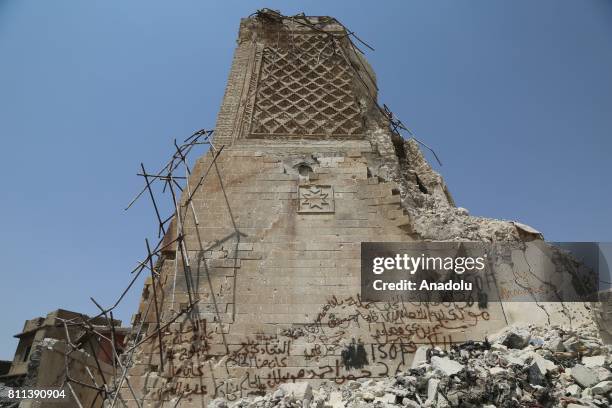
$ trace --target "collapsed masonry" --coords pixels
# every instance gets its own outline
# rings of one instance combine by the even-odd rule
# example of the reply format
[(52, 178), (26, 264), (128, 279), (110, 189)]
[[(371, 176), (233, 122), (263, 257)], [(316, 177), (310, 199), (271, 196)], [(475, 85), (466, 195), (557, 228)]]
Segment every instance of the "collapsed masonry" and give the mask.
[[(117, 362), (123, 348), (125, 338), (130, 328), (122, 328), (120, 320), (112, 320), (102, 317), (90, 317), (80, 313), (59, 309), (44, 316), (26, 320), (22, 331), (14, 336), (20, 339), (13, 358), (5, 374), (0, 375), (0, 407), (41, 407), (49, 405), (56, 408), (73, 407), (79, 403), (89, 407), (103, 407), (103, 396), (95, 389), (96, 384), (110, 383), (117, 373)], [(8, 388), (51, 389), (58, 389), (63, 387), (69, 383), (65, 398), (53, 401), (11, 400), (7, 398)]]
[[(540, 233), (525, 225), (470, 216), (465, 209), (457, 208), (442, 178), (427, 164), (415, 139), (405, 140), (396, 132), (402, 125), (377, 103), (376, 79), (371, 67), (352, 42), (350, 32), (331, 17), (285, 17), (268, 9), (242, 20), (236, 49), (210, 152), (198, 160), (177, 203), (178, 210), (166, 234), (152, 277), (147, 281), (134, 323), (137, 335), (125, 386), (119, 401), (128, 406), (204, 406), (214, 398), (236, 399), (264, 394), (281, 384), (306, 380), (314, 386), (324, 383), (389, 377), (408, 369), (420, 344), (444, 347), (469, 340), (480, 340), (514, 322), (575, 324), (590, 318), (584, 305), (496, 303), (486, 305), (378, 303), (364, 302), (360, 297), (360, 243), (372, 241), (455, 240), (533, 242), (542, 240)], [(568, 261), (565, 268), (579, 268)]]
[(373, 406), (383, 408), (402, 406), (410, 408), (429, 407), (463, 407), (504, 408), (529, 406), (578, 408), (583, 407), (610, 407), (612, 403), (612, 345), (603, 345), (592, 325), (571, 328), (560, 326), (508, 328), (488, 342), (468, 342), (453, 346), (451, 350), (421, 346), (416, 352), (410, 368), (383, 379), (359, 378), (338, 386), (331, 382), (314, 389), (308, 382), (285, 383), (263, 396), (247, 397), (232, 402), (219, 398), (208, 405), (215, 408), (239, 407), (244, 408), (264, 408), (298, 406), (317, 408), (336, 408)]

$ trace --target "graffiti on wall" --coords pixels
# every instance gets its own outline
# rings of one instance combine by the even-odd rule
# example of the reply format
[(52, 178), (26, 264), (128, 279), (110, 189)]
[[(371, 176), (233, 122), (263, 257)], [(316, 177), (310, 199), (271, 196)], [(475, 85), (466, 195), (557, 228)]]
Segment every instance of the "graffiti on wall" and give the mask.
[(194, 395), (205, 395), (211, 398), (223, 397), (232, 400), (251, 395), (260, 395), (282, 383), (304, 380), (329, 380), (339, 384), (358, 379), (390, 376), (409, 368), (413, 355), (419, 346), (423, 345), (447, 348), (461, 339), (456, 338), (457, 333), (474, 329), (491, 318), (489, 312), (474, 305), (447, 303), (405, 303), (401, 301), (381, 303), (366, 302), (357, 295), (340, 298), (333, 296), (322, 306), (313, 321), (307, 324), (291, 325), (273, 334), (257, 334), (243, 338), (238, 344), (226, 344), (217, 323), (212, 323), (204, 319), (194, 323), (186, 322), (180, 328), (164, 334), (164, 350), (167, 363), (165, 369), (168, 383), (158, 391), (158, 398)]

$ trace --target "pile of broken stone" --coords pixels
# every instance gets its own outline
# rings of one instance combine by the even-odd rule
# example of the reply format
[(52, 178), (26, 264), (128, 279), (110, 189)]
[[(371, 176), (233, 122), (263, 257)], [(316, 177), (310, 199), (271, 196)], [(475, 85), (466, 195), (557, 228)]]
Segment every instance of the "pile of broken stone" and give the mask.
[(306, 382), (283, 384), (276, 390), (263, 396), (247, 398), (229, 403), (221, 399), (212, 400), (208, 408), (243, 407), (254, 408), (291, 407), (318, 408), (389, 407), (393, 406), (420, 407), (605, 407), (612, 407), (612, 346), (603, 345), (595, 331), (587, 326), (572, 330), (555, 326), (543, 328), (539, 327), (509, 328), (489, 341), (463, 343), (446, 352), (438, 348), (422, 347), (417, 350), (411, 368), (390, 378), (380, 379), (361, 379), (348, 382), (340, 387), (326, 384), (315, 390)]

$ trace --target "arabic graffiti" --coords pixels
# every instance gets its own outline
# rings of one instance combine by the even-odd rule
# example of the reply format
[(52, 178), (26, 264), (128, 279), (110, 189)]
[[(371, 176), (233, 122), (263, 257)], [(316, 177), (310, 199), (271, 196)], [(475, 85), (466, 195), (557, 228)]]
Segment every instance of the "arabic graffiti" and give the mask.
[(407, 369), (417, 348), (422, 345), (449, 348), (456, 340), (455, 335), (490, 320), (489, 312), (472, 305), (449, 303), (405, 303), (401, 301), (381, 303), (366, 302), (356, 295), (340, 298), (334, 295), (323, 305), (311, 323), (286, 327), (273, 334), (257, 333), (246, 337), (234, 344), (225, 344), (217, 323), (201, 320), (164, 333), (165, 353), (168, 362), (165, 375), (169, 382), (159, 393), (158, 398), (194, 395), (206, 395), (211, 398), (223, 397), (232, 400), (251, 395), (260, 395), (282, 383), (304, 380), (328, 380), (339, 384), (356, 379), (389, 376)]

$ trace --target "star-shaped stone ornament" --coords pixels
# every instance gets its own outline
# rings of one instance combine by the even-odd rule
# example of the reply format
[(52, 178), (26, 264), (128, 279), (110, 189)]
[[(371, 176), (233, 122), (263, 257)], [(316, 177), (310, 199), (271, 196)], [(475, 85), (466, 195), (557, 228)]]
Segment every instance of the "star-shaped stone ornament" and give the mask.
[(333, 212), (333, 197), (331, 194), (332, 189), (328, 186), (305, 186), (300, 188), (300, 211), (311, 212)]
[(329, 194), (324, 192), (321, 188), (314, 186), (303, 193), (304, 200), (303, 204), (307, 206), (311, 209), (317, 208), (322, 209), (330, 204), (327, 200)]

